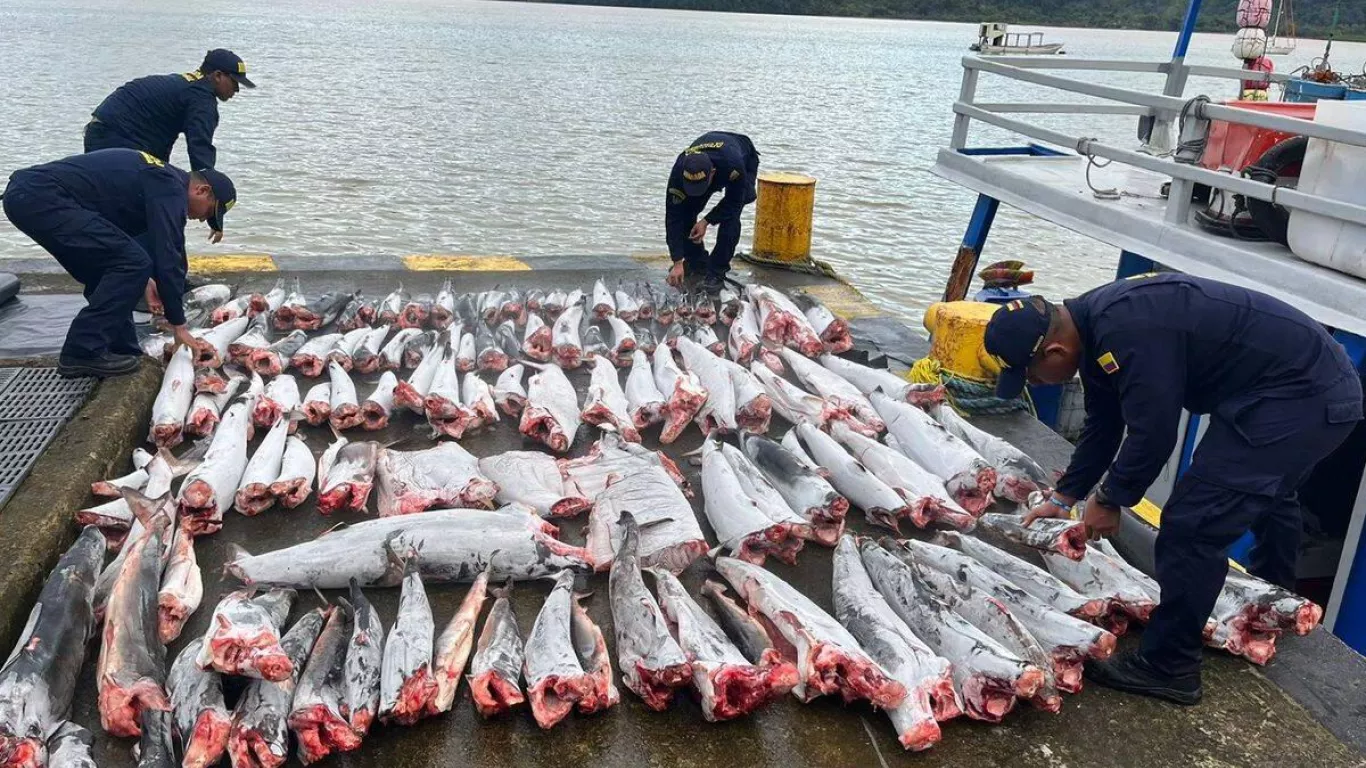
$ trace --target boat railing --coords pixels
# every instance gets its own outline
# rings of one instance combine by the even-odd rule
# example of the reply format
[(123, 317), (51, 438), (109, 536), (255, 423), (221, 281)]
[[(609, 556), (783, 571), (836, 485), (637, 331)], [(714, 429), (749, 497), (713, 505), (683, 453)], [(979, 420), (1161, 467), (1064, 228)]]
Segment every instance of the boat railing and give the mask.
[[(1365, 207), (1198, 166), (1199, 153), (1182, 149), (1203, 145), (1209, 121), (1216, 120), (1304, 136), (1366, 148), (1366, 132), (1330, 126), (1267, 112), (1226, 106), (1201, 98), (1188, 99), (1181, 95), (1188, 75), (1243, 80), (1282, 81), (1284, 76), (1219, 67), (1189, 66), (1179, 63), (1073, 59), (1062, 61), (1004, 57), (982, 58), (969, 55), (962, 60), (964, 71), (959, 99), (954, 104), (955, 121), (949, 148), (955, 151), (966, 149), (969, 127), (974, 120), (1038, 141), (1070, 149), (1093, 160), (1114, 161), (1171, 177), (1171, 186), (1164, 217), (1171, 224), (1186, 224), (1190, 214), (1193, 188), (1196, 184), (1365, 226)], [(1155, 121), (1180, 127), (1179, 144), (1174, 152), (1135, 151), (1083, 134), (1068, 133), (1013, 117), (1008, 113), (1126, 115), (1151, 116)], [(982, 103), (975, 102), (979, 75), (983, 73), (1114, 103), (1089, 104), (1032, 102)], [(1046, 69), (1171, 74), (1176, 67), (1176, 78), (1169, 77), (1167, 90), (1175, 94), (1154, 93), (1097, 83), (1040, 71)]]
[(1041, 32), (1033, 32), (1031, 33), (1006, 33), (1003, 42), (1004, 47), (1010, 48), (1014, 47), (1019, 48), (1044, 45), (1044, 34)]

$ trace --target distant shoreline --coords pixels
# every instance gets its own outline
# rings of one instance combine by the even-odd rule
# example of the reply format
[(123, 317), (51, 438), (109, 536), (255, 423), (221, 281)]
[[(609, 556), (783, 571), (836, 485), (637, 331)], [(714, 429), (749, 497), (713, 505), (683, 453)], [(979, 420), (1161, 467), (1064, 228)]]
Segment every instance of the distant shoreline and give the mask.
[[(1129, 30), (1174, 31), (1180, 27), (1184, 8), (1173, 5), (1155, 11), (1137, 8), (1130, 0), (990, 0), (965, 10), (938, 0), (503, 0), (509, 2), (763, 14), (865, 18), (972, 23), (1003, 21), (1011, 24)], [(1295, 10), (1298, 38), (1324, 40), (1330, 35), (1334, 9), (1333, 0), (1298, 0)], [(1236, 0), (1206, 0), (1197, 27), (1198, 32), (1234, 34)], [(1334, 36), (1337, 41), (1366, 42), (1366, 10), (1349, 8), (1342, 13)], [(1347, 69), (1357, 69), (1349, 63)]]

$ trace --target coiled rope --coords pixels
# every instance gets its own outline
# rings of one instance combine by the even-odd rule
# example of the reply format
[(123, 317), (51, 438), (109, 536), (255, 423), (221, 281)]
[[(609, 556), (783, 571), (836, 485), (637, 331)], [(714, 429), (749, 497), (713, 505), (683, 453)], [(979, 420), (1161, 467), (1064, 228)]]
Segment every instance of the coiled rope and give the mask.
[(764, 267), (816, 275), (836, 279), (840, 279), (835, 269), (827, 263), (810, 257), (806, 262), (788, 262), (775, 260), (762, 257), (746, 252), (738, 252), (734, 255), (743, 262)]
[(933, 358), (925, 357), (915, 362), (906, 377), (911, 383), (938, 385), (944, 388), (947, 400), (954, 409), (965, 415), (984, 414), (1006, 414), (1022, 410), (1034, 414), (1034, 406), (1028, 396), (1028, 390), (1019, 398), (1008, 400), (997, 398), (994, 393), (994, 385), (988, 382), (962, 376), (943, 368), (941, 363)]

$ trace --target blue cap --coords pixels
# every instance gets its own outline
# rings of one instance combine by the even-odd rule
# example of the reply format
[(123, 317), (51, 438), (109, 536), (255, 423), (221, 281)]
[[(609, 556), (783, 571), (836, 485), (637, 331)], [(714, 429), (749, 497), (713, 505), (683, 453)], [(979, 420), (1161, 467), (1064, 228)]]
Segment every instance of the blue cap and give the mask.
[(705, 194), (710, 187), (711, 177), (714, 165), (710, 157), (704, 152), (684, 153), (682, 164), (683, 192), (691, 198)]
[(1019, 397), (1025, 386), (1028, 367), (1039, 350), (1047, 333), (1054, 306), (1039, 296), (1032, 296), (1026, 299), (1009, 302), (994, 313), (988, 323), (983, 340), (985, 349), (1001, 363), (1002, 370), (997, 379), (996, 396), (1004, 400)]
[(217, 210), (208, 222), (212, 229), (223, 232), (223, 217), (232, 208), (236, 201), (235, 185), (227, 175), (219, 171), (205, 168), (195, 172), (211, 187), (217, 202)]
[(226, 49), (214, 49), (208, 51), (200, 67), (200, 72), (206, 75), (216, 71), (225, 73), (232, 77), (240, 84), (248, 88), (255, 88), (255, 84), (247, 78), (247, 66), (241, 57)]

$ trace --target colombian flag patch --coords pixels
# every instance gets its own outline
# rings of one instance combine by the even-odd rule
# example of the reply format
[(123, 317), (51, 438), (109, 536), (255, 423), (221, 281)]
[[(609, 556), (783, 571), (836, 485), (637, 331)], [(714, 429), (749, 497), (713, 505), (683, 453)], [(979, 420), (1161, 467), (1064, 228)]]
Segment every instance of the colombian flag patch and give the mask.
[(1103, 371), (1108, 374), (1114, 374), (1119, 370), (1119, 366), (1112, 352), (1106, 352), (1097, 359), (1097, 361)]

